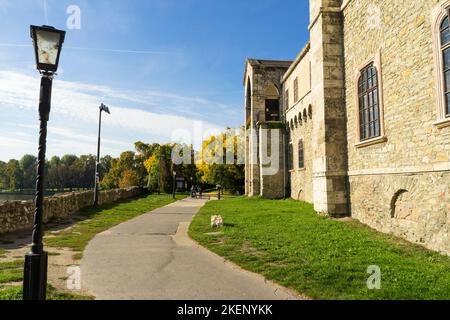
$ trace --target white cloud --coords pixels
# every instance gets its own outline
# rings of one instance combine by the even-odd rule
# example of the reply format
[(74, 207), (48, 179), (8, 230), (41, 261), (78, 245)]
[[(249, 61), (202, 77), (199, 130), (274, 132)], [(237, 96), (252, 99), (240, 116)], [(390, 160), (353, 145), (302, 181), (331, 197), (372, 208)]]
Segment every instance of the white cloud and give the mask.
[[(175, 132), (185, 132), (193, 138), (186, 137), (185, 141), (192, 141), (196, 146), (200, 145), (202, 138), (206, 137), (206, 132), (220, 130), (221, 126), (215, 124), (210, 121), (211, 116), (203, 112), (209, 108), (218, 112), (220, 117), (220, 109), (225, 114), (229, 107), (223, 104), (214, 103), (201, 98), (193, 97), (186, 97), (164, 92), (119, 90), (105, 86), (94, 85), (60, 80), (55, 78), (52, 101), (51, 122), (55, 117), (57, 121), (49, 126), (49, 150), (55, 154), (60, 153), (92, 153), (92, 148), (96, 143), (96, 125), (98, 121), (98, 105), (102, 102), (107, 102), (111, 110), (111, 115), (105, 115), (103, 126), (108, 135), (104, 135), (102, 146), (102, 153), (111, 153), (116, 156), (120, 151), (130, 149), (136, 140), (141, 140), (151, 142), (164, 142), (171, 141)], [(17, 114), (27, 114), (32, 110), (36, 113), (39, 95), (39, 77), (11, 71), (0, 71), (0, 106)], [(36, 126), (20, 119), (20, 123), (14, 123), (16, 131), (24, 137), (28, 135), (30, 139), (18, 141), (10, 137), (8, 131), (2, 131), (9, 136), (0, 138), (0, 146), (18, 149), (13, 154), (21, 152), (24, 147), (23, 143), (28, 144), (34, 143)], [(0, 119), (0, 128), (5, 126), (10, 119)], [(19, 122), (18, 115), (14, 122)], [(0, 158), (4, 157), (1, 151)]]

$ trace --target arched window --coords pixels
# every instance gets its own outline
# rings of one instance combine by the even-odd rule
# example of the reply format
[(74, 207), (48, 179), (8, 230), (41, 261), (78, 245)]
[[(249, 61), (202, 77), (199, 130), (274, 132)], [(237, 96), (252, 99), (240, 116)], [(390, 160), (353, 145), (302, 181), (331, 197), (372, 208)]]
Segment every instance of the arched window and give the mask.
[(450, 0), (442, 1), (434, 8), (432, 13), (433, 29), (433, 49), (435, 60), (436, 93), (437, 121), (433, 124), (440, 128), (442, 128), (450, 126), (450, 33), (449, 18)]
[(271, 83), (266, 87), (265, 98), (265, 121), (280, 121), (280, 108), (279, 93), (277, 87), (272, 83)]
[(303, 140), (299, 140), (298, 145), (298, 168), (301, 169), (305, 168), (304, 153), (304, 147)]
[(378, 73), (376, 68), (372, 62), (362, 70), (359, 77), (358, 84), (359, 117), (359, 124), (360, 140), (362, 141), (375, 138), (381, 135), (380, 119), (379, 94), (378, 83), (379, 85)]
[(445, 110), (445, 115), (446, 117), (450, 116), (450, 30), (449, 19), (448, 14), (442, 22), (440, 26), (440, 36), (441, 48), (443, 60), (444, 87), (443, 94), (444, 92)]

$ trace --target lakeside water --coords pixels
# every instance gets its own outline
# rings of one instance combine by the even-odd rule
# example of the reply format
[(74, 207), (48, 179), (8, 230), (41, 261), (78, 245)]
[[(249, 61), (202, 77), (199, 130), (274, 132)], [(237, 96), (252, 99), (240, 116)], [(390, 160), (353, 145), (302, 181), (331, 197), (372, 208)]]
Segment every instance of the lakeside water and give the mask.
[(7, 201), (25, 201), (32, 200), (36, 197), (34, 195), (8, 194), (0, 194), (0, 203)]

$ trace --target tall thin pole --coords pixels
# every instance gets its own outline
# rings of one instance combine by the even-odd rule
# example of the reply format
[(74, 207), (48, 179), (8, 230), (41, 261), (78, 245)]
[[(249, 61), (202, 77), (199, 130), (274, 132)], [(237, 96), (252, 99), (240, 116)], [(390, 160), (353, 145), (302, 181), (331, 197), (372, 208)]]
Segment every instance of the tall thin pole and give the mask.
[(162, 154), (161, 153), (162, 151), (160, 146), (159, 158), (158, 173), (158, 195), (160, 195), (161, 189), (161, 158)]
[(51, 105), (52, 83), (52, 74), (43, 74), (41, 79), (39, 109), (40, 122), (39, 143), (37, 169), (36, 194), (35, 203), (35, 210), (32, 237), (32, 242), (31, 251), (25, 257), (24, 277), (23, 288), (23, 300), (46, 300), (46, 294), (48, 259), (48, 254), (44, 251), (43, 244), (43, 214), (44, 186), (45, 164), (46, 152), (47, 124), (49, 117)]
[(101, 107), (100, 106), (99, 117), (99, 122), (98, 137), (97, 154), (95, 170), (95, 178), (94, 197), (94, 207), (98, 207), (98, 194), (99, 174), (100, 154), (101, 135), (101, 131), (102, 111), (103, 111)]

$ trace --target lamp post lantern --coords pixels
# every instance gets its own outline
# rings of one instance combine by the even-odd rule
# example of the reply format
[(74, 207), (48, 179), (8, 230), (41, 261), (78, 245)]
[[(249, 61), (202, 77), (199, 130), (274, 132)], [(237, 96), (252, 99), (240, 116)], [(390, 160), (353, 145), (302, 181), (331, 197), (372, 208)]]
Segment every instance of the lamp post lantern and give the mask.
[(94, 197), (94, 201), (93, 206), (96, 207), (98, 206), (99, 180), (100, 180), (99, 174), (100, 156), (101, 130), (102, 112), (104, 112), (110, 115), (110, 111), (108, 107), (102, 103), (100, 107), (99, 108), (99, 121), (98, 138), (97, 153), (95, 171), (95, 176)]
[(33, 226), (31, 251), (25, 255), (23, 290), (23, 300), (46, 300), (46, 295), (47, 277), (48, 255), (44, 250), (43, 243), (43, 211), (44, 189), (45, 162), (46, 152), (47, 127), (51, 106), (52, 82), (58, 68), (60, 55), (65, 36), (65, 31), (59, 30), (49, 26), (31, 26), (30, 29), (34, 47), (37, 70), (41, 73), (40, 95), (39, 106), (39, 115), (40, 125), (38, 154), (36, 187), (35, 210)]

